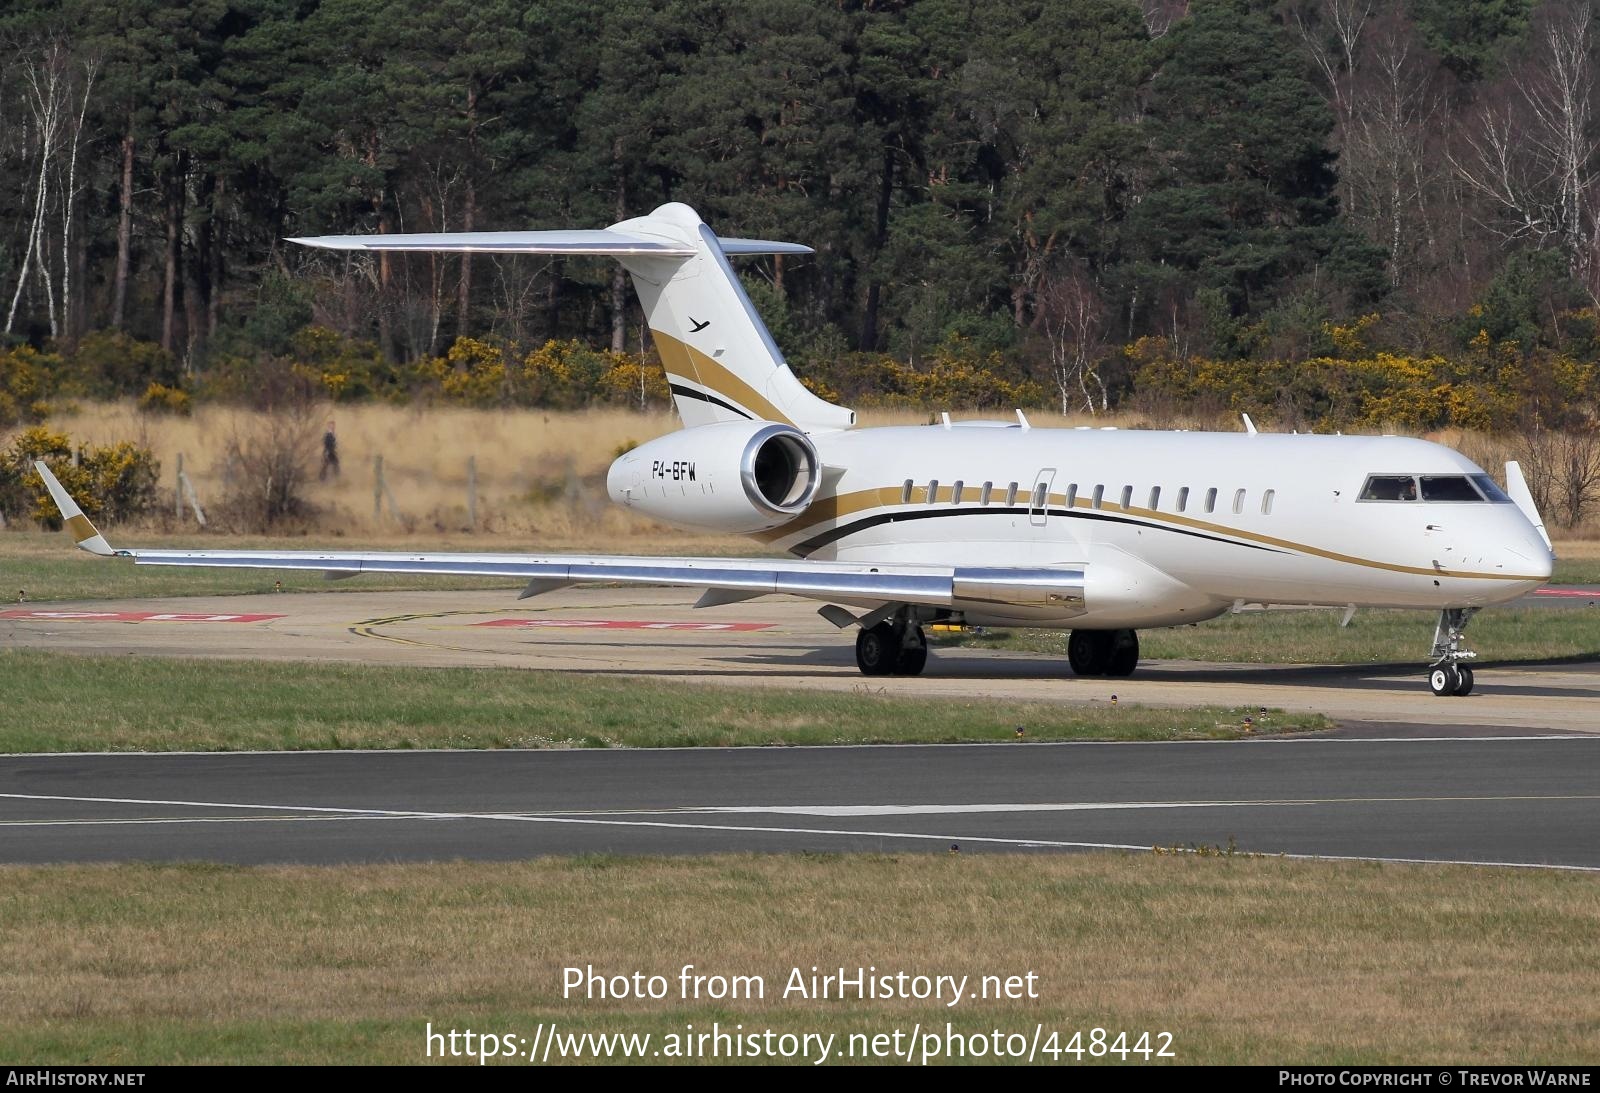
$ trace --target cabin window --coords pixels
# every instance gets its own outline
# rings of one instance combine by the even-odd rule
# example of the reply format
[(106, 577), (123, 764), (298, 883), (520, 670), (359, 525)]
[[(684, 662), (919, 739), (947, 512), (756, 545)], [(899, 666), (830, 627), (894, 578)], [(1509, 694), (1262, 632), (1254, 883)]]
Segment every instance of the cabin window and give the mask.
[(1149, 493), (1147, 507), (1152, 511), (1158, 511), (1161, 492), (1161, 488), (1159, 486), (1152, 487)]
[(938, 498), (938, 479), (931, 479), (928, 484), (926, 498), (927, 503), (931, 504), (936, 502)]
[(1017, 482), (1009, 482), (1006, 498), (1006, 503), (1008, 507), (1014, 507), (1016, 504), (1019, 486)]
[(1246, 496), (1246, 489), (1238, 489), (1235, 493), (1233, 503), (1233, 514), (1242, 514)]
[(1424, 501), (1475, 502), (1481, 503), (1482, 499), (1473, 485), (1465, 476), (1421, 476), (1421, 496)]
[(1208, 489), (1205, 498), (1205, 512), (1210, 513), (1214, 512), (1218, 493), (1218, 489), (1214, 487)]
[(1042, 510), (1046, 508), (1048, 500), (1048, 484), (1044, 482), (1040, 482), (1035, 487), (1033, 492), (1032, 505), (1034, 509)]
[(1375, 475), (1369, 476), (1359, 496), (1362, 501), (1415, 501), (1418, 497), (1415, 479), (1408, 475)]
[(1065, 497), (1065, 507), (1070, 508), (1075, 506), (1077, 495), (1078, 486), (1076, 482), (1069, 484)]
[(901, 504), (909, 504), (912, 500), (914, 488), (914, 482), (910, 479), (906, 479), (903, 484), (901, 499)]
[(961, 504), (964, 490), (964, 480), (958, 480), (952, 485), (951, 503), (957, 505)]
[(1104, 485), (1096, 485), (1093, 491), (1091, 504), (1092, 508), (1097, 510), (1102, 508), (1104, 489)]
[(982, 486), (979, 501), (980, 505), (987, 506), (990, 502), (993, 490), (993, 485), (992, 481), (985, 481)]
[(1189, 492), (1189, 487), (1185, 486), (1180, 488), (1177, 495), (1176, 506), (1176, 510), (1181, 513), (1186, 511)]
[(1132, 485), (1125, 485), (1122, 490), (1121, 495), (1120, 507), (1125, 511), (1131, 508), (1133, 489)]
[(1272, 511), (1272, 507), (1275, 494), (1275, 490), (1269, 489), (1263, 493), (1261, 504), (1261, 513), (1264, 515), (1270, 515)]
[(1511, 499), (1495, 482), (1489, 475), (1480, 473), (1470, 476), (1473, 482), (1488, 501), (1495, 503), (1513, 503)]

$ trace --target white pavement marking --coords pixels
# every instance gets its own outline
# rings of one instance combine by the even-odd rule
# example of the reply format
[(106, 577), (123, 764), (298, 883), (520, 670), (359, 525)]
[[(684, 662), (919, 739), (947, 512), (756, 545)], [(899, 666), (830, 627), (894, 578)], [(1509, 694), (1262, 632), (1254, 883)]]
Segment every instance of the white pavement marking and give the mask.
[[(1215, 801), (1170, 801), (960, 804), (750, 806), (706, 806), (674, 810), (680, 812), (719, 813), (752, 813), (845, 817), (1028, 812), (1046, 812), (1283, 807), (1354, 804), (1587, 800), (1600, 800), (1600, 794), (1590, 795), (1523, 795), (1278, 799)], [(656, 810), (640, 810), (640, 814)]]
[[(886, 839), (1009, 846), (1026, 849), (1057, 849), (1149, 851), (1155, 848), (1145, 844), (1071, 841), (894, 831), (801, 828), (610, 819), (561, 814), (485, 813), (343, 808), (327, 806), (281, 805), (3, 793), (0, 799), (63, 801), (83, 803), (159, 805), (328, 814), (329, 818), (380, 818), (450, 820), (480, 820), (743, 833)], [(1298, 853), (1242, 852), (1241, 856), (1275, 857), (1293, 860), (1364, 861), (1403, 864), (1422, 864), (1539, 869), (1600, 873), (1600, 867), (1536, 862)], [(261, 817), (260, 821), (306, 819), (290, 815), (282, 817)], [(198, 817), (193, 822), (231, 822)], [(1187, 852), (1181, 847), (1173, 847), (1173, 853)]]
[(811, 751), (858, 750), (992, 748), (1179, 747), (1336, 744), (1351, 745), (1394, 743), (1516, 743), (1546, 741), (1580, 741), (1600, 744), (1600, 733), (1576, 732), (1499, 735), (1361, 737), (1303, 734), (1227, 739), (1162, 740), (1007, 740), (929, 743), (811, 744), (800, 746), (757, 744), (717, 746), (714, 750), (702, 745), (564, 749), (538, 748), (431, 748), (251, 750), (73, 751), (43, 752), (0, 752), (0, 759), (96, 758), (158, 759), (174, 757), (205, 757), (223, 760), (242, 757), (295, 757), (399, 755), (422, 758), (444, 754), (517, 754), (622, 756), (662, 752), (723, 752), (797, 750)]

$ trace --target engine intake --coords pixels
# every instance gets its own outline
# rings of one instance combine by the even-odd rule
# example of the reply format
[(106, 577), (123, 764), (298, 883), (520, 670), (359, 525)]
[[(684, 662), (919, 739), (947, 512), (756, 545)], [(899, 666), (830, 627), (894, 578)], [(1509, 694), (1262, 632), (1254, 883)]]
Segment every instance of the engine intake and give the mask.
[(776, 527), (804, 513), (814, 500), (821, 483), (821, 464), (810, 438), (790, 425), (767, 422), (733, 422), (691, 427), (657, 439), (618, 457), (608, 472), (608, 491), (618, 503), (674, 523), (737, 532), (751, 532)]
[(805, 511), (814, 498), (820, 483), (817, 455), (809, 439), (803, 434), (787, 426), (773, 425), (756, 433), (745, 447), (741, 475), (746, 493), (754, 503), (768, 505), (776, 514), (797, 515)]

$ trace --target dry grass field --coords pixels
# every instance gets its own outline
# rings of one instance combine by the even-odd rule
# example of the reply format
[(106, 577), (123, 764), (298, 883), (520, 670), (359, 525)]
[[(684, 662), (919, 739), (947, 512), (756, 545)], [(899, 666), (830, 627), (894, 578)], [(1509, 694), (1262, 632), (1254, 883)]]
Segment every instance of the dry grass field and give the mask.
[[(1600, 900), (1595, 877), (1570, 873), (1163, 855), (963, 855), (740, 856), (658, 860), (580, 859), (346, 867), (88, 866), (0, 868), (0, 1058), (33, 1063), (425, 1062), (425, 1025), (533, 1037), (541, 1022), (574, 1032), (680, 1033), (686, 1024), (846, 1035), (927, 1028), (1022, 1033), (1102, 1029), (1169, 1033), (1178, 1063), (1596, 1063), (1600, 1054)], [(939, 974), (1037, 974), (1038, 999), (961, 1003), (785, 1000), (778, 996), (792, 967)], [(562, 968), (589, 965), (607, 974), (663, 974), (674, 984), (684, 963), (705, 974), (762, 975), (768, 991), (759, 1002), (592, 1001), (561, 997)]]

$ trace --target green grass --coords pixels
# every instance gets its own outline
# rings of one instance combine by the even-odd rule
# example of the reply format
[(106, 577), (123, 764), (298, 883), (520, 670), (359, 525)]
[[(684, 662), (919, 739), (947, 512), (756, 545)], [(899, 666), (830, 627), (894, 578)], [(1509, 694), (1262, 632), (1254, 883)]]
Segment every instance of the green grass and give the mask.
[[(1144, 659), (1256, 663), (1326, 664), (1417, 663), (1425, 659), (1431, 647), (1436, 615), (1427, 611), (1359, 610), (1349, 626), (1340, 628), (1341, 611), (1281, 611), (1232, 613), (1196, 626), (1140, 631), (1141, 654)], [(1467, 634), (1469, 647), (1477, 651), (1483, 663), (1600, 657), (1600, 608), (1489, 608), (1472, 618)], [(988, 630), (980, 634), (933, 635), (934, 645), (995, 648), (1063, 656), (1066, 638), (1062, 630)]]
[(1600, 584), (1600, 557), (1579, 557), (1575, 558), (1557, 558), (1550, 584)]
[(0, 651), (0, 692), (5, 699), (0, 751), (167, 750), (283, 750), (355, 748), (635, 747), (1011, 741), (1019, 724), (1030, 740), (1093, 739), (1154, 740), (1231, 738), (1245, 734), (1243, 718), (1253, 716), (1255, 731), (1292, 732), (1332, 727), (1321, 715), (1210, 707), (1159, 709), (906, 699), (867, 692), (808, 692), (763, 688), (704, 687), (532, 671), (79, 656), (24, 650)]
[[(839, 1035), (954, 1026), (967, 1033), (1093, 1030), (1170, 1031), (1178, 1063), (1600, 1063), (1600, 885), (1594, 877), (1572, 873), (1162, 855), (995, 855), (733, 855), (643, 860), (604, 857), (317, 868), (146, 865), (0, 867), (1, 1057), (14, 1064), (295, 1063), (424, 1063), (424, 1026), (532, 1035), (542, 1021), (572, 1032), (682, 1033), (686, 1024)], [(967, 1000), (953, 1009), (918, 1001), (817, 1001), (778, 997), (792, 967), (978, 976), (1036, 973), (1036, 1000)], [(674, 990), (661, 1002), (562, 998), (562, 968), (591, 965), (604, 974), (662, 974)], [(678, 970), (687, 963), (703, 974), (762, 976), (765, 999), (715, 1003), (677, 997)]]

